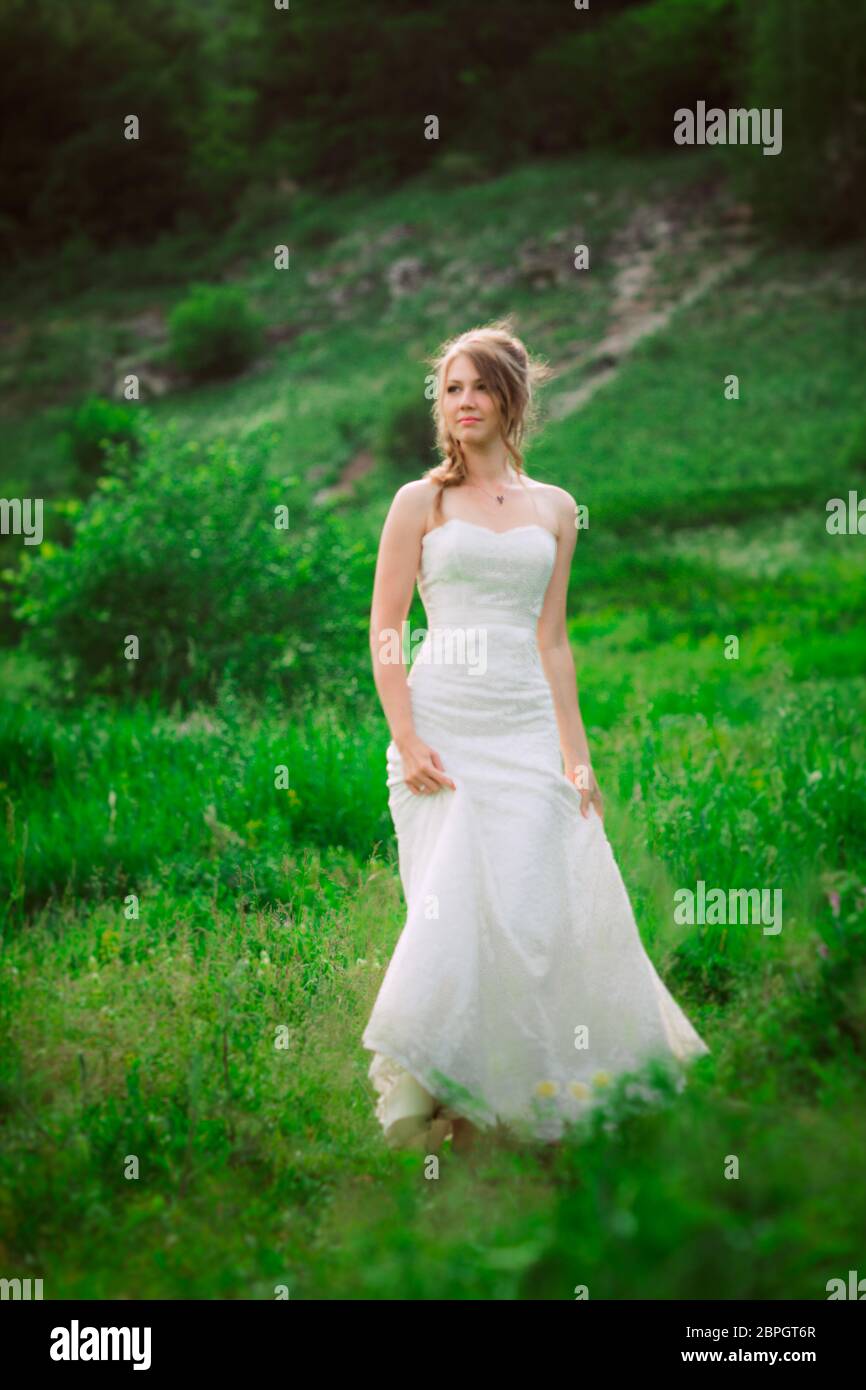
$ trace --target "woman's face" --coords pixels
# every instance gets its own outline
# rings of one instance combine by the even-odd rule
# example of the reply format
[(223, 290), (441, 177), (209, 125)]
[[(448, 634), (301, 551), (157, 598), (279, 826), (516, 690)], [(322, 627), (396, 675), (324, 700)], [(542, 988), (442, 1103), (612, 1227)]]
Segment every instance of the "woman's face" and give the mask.
[(447, 427), (453, 436), (465, 444), (486, 446), (500, 437), (500, 426), (495, 400), (468, 354), (462, 353), (452, 359), (447, 369), (443, 395), (442, 407)]

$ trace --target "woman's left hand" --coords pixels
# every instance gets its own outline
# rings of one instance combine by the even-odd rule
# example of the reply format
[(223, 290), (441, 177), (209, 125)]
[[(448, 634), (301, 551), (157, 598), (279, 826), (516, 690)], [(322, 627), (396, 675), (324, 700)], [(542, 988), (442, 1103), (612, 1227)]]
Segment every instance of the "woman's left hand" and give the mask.
[(593, 770), (578, 762), (568, 774), (569, 779), (579, 792), (581, 800), (581, 814), (588, 817), (590, 805), (594, 805), (601, 819), (604, 815), (602, 795)]

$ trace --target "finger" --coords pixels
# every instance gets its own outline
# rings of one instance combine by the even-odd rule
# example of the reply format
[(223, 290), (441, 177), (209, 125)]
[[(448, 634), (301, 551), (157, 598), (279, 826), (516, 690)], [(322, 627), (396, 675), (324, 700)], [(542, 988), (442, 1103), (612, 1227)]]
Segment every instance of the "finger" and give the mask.
[(436, 772), (435, 770), (429, 775), (436, 780), (437, 785), (437, 789), (446, 786), (456, 790), (456, 786), (452, 779), (447, 776), (444, 772)]
[(585, 814), (584, 807), (584, 801), (585, 791), (579, 788), (578, 788), (575, 777), (569, 773), (565, 773), (566, 779), (577, 793), (579, 798), (581, 814)]
[(418, 795), (422, 795), (429, 794), (432, 789), (431, 785), (428, 779), (419, 775), (415, 779), (410, 785), (413, 791)]
[(430, 755), (431, 764), (430, 775), (432, 778), (438, 776), (438, 780), (442, 783), (443, 787), (455, 787), (455, 792), (457, 789), (443, 767), (441, 758), (435, 748), (431, 748)]
[(442, 785), (447, 785), (456, 790), (454, 782), (449, 778), (445, 772), (440, 755), (435, 750), (431, 750), (430, 758), (431, 766), (427, 771), (430, 776), (435, 778)]
[(433, 766), (432, 762), (424, 767), (418, 775), (423, 779), (430, 790), (437, 791), (443, 786), (447, 785), (453, 788), (454, 784), (444, 771), (440, 770)]

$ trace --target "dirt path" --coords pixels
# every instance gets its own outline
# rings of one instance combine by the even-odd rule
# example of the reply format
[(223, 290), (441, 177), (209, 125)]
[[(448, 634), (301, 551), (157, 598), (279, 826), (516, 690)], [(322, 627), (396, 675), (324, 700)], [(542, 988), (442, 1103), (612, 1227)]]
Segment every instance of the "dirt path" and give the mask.
[[(707, 192), (706, 202), (694, 202), (694, 191), (664, 203), (639, 205), (616, 235), (608, 255), (617, 268), (612, 287), (613, 296), (608, 332), (583, 355), (552, 364), (553, 374), (547, 402), (547, 419), (558, 420), (582, 408), (602, 387), (615, 379), (632, 350), (642, 339), (668, 327), (676, 313), (695, 302), (756, 255), (759, 248), (750, 241), (751, 208), (728, 201), (718, 185)], [(364, 449), (351, 460), (336, 483), (319, 491), (313, 500), (318, 503), (351, 494), (353, 482), (375, 468), (375, 458)], [(702, 269), (684, 287), (670, 292), (660, 272), (671, 265), (672, 253), (705, 260)], [(543, 247), (531, 264), (549, 277), (562, 274), (562, 247)], [(587, 374), (576, 388), (556, 390), (556, 379), (577, 371)], [(571, 232), (562, 232), (554, 241), (570, 244)], [(521, 264), (531, 257), (531, 248), (523, 247)], [(515, 266), (502, 272), (513, 278)]]
[[(608, 332), (584, 357), (554, 366), (554, 378), (574, 371), (575, 367), (590, 371), (591, 375), (574, 389), (558, 392), (553, 386), (548, 402), (548, 419), (558, 420), (582, 408), (593, 395), (617, 376), (625, 360), (640, 340), (668, 327), (675, 313), (697, 301), (731, 273), (754, 258), (758, 247), (740, 242), (747, 230), (748, 208), (735, 207), (728, 210), (727, 218), (732, 244), (728, 251), (711, 255), (700, 272), (684, 289), (665, 302), (659, 302), (658, 290), (653, 283), (655, 265), (664, 249), (670, 250), (670, 225), (662, 214), (654, 222), (655, 244), (638, 248), (626, 257), (613, 283), (614, 300)], [(677, 244), (690, 251), (707, 242), (708, 227), (698, 224), (684, 230)]]

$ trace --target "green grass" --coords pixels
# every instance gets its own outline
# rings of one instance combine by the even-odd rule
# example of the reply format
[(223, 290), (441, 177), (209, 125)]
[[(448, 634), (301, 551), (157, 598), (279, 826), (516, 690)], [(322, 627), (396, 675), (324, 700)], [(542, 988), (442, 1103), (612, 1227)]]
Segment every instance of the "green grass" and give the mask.
[[(612, 1095), (609, 1112), (553, 1155), (506, 1142), (467, 1162), (445, 1153), (435, 1179), (419, 1158), (383, 1148), (360, 1037), (404, 918), (383, 766), (388, 732), (370, 679), (349, 715), (311, 704), (299, 711), (231, 695), (186, 713), (136, 701), (58, 707), (51, 668), (14, 649), (0, 655), (0, 806), (5, 820), (0, 1012), (8, 1046), (0, 1052), (0, 1253), (4, 1269), (46, 1277), (46, 1297), (271, 1298), (282, 1283), (294, 1298), (569, 1298), (585, 1283), (592, 1298), (824, 1298), (826, 1280), (857, 1266), (866, 1207), (861, 1179), (866, 1091), (866, 761), (863, 537), (828, 535), (825, 504), (866, 478), (862, 246), (810, 254), (761, 244), (752, 260), (644, 343), (582, 412), (545, 424), (527, 455), (531, 475), (564, 486), (591, 511), (574, 559), (568, 615), (583, 714), (606, 805), (606, 825), (648, 952), (710, 1048), (682, 1095), (648, 1112)], [(46, 352), (29, 351), (10, 413), (5, 481), (61, 501), (74, 481), (54, 448), (50, 415), (34, 415), (34, 389), (54, 408), (86, 392), (113, 344), (111, 322), (181, 298), (188, 280), (231, 268), (272, 322), (295, 322), (301, 334), (229, 386), (169, 396), (151, 408), (194, 437), (242, 436), (265, 419), (284, 432), (286, 453), (324, 485), (372, 437), (393, 392), (422, 377), (422, 360), (448, 332), (512, 308), (531, 348), (568, 368), (607, 332), (614, 270), (606, 261), (639, 202), (661, 199), (685, 217), (702, 162), (605, 160), (540, 163), (474, 188), (441, 189), (422, 179), (373, 203), (355, 195), (302, 209), (291, 276), (275, 283), (265, 252), (287, 232), (263, 223), (220, 249), (165, 244), (135, 267), (111, 257), (95, 287), (50, 306), (32, 282), (19, 305)], [(709, 886), (782, 888), (784, 928), (676, 926), (673, 893), (702, 879)], [(537, 290), (518, 272), (521, 245), (579, 225), (592, 230), (597, 272)], [(364, 479), (346, 513), (372, 548), (398, 478), (382, 465)], [(659, 254), (658, 283), (677, 289), (726, 243), (722, 225), (700, 253), (678, 259), (675, 235)], [(384, 284), (390, 263), (415, 254), (428, 272), (417, 293), (391, 301)], [(79, 375), (70, 381), (70, 332), (50, 323), (83, 325)], [(550, 389), (573, 390), (583, 371), (574, 365)], [(723, 399), (727, 373), (739, 374), (741, 400)], [(402, 241), (378, 240), (397, 223), (411, 228)], [(277, 766), (289, 767), (289, 790), (274, 786)], [(309, 285), (306, 271), (333, 271), (333, 279)], [(407, 459), (404, 477), (417, 476), (427, 461)], [(344, 309), (326, 298), (342, 285)]]

